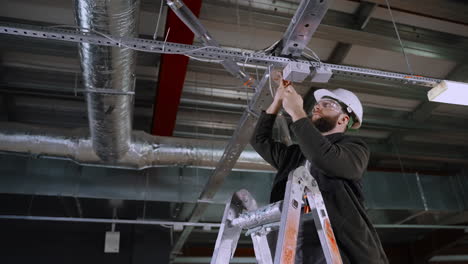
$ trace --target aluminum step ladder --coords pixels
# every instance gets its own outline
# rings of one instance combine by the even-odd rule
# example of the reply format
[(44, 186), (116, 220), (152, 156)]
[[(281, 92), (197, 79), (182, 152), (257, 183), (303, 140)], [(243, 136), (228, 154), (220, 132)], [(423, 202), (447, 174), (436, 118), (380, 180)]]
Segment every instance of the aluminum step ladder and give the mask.
[[(246, 230), (246, 235), (252, 238), (257, 264), (294, 264), (302, 203), (305, 194), (313, 217), (327, 264), (342, 264), (341, 257), (324, 202), (316, 181), (309, 172), (305, 165), (297, 168), (289, 174), (285, 192), (284, 200), (266, 206), (259, 209), (255, 200), (247, 190), (242, 189), (233, 194), (231, 201), (227, 203), (215, 246), (211, 264), (229, 264), (235, 252), (242, 230)], [(270, 231), (279, 230), (274, 260), (271, 255), (266, 236)]]

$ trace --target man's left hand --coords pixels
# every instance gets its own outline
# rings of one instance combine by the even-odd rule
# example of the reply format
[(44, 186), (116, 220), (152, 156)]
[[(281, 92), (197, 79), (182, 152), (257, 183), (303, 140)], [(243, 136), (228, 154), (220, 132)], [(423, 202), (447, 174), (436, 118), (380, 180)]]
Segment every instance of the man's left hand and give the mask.
[(302, 118), (307, 117), (306, 113), (303, 109), (303, 100), (302, 98), (295, 90), (290, 84), (288, 87), (287, 85), (283, 98), (283, 107), (287, 113), (291, 116), (294, 122)]

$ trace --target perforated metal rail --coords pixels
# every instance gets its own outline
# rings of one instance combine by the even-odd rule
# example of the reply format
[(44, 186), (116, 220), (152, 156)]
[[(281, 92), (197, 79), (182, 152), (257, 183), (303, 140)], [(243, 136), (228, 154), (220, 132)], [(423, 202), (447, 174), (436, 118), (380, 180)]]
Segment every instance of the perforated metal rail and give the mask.
[[(50, 27), (44, 27), (18, 24), (2, 23), (0, 26), (0, 33), (20, 36), (63, 41), (81, 43), (89, 43), (98, 45), (122, 47), (135, 49), (144, 52), (171, 54), (184, 54), (201, 58), (216, 60), (220, 60), (231, 59), (239, 63), (249, 63), (263, 66), (267, 66), (272, 64), (276, 66), (284, 66), (288, 63), (293, 61), (307, 63), (314, 67), (320, 66), (318, 62), (302, 60), (294, 60), (282, 57), (269, 56), (259, 53), (234, 51), (230, 49), (222, 48), (196, 46), (136, 38), (115, 38), (111, 36), (107, 36), (98, 32), (84, 32), (77, 30), (62, 29)], [(408, 75), (397, 73), (364, 68), (322, 63), (322, 65), (328, 67), (333, 71), (334, 75), (340, 75), (351, 78), (371, 78), (377, 81), (381, 80), (397, 82), (403, 84), (409, 84), (429, 87), (433, 87), (442, 80), (418, 76)]]

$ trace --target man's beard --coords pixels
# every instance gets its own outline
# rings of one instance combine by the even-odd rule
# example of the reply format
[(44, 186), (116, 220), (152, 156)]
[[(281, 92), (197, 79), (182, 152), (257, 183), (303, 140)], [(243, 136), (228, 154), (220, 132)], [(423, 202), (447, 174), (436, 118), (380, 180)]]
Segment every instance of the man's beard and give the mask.
[(329, 117), (331, 116), (323, 117), (318, 117), (320, 118), (312, 122), (318, 130), (323, 133), (329, 132), (330, 131), (336, 127), (337, 121), (339, 117), (339, 115), (336, 115), (336, 116)]

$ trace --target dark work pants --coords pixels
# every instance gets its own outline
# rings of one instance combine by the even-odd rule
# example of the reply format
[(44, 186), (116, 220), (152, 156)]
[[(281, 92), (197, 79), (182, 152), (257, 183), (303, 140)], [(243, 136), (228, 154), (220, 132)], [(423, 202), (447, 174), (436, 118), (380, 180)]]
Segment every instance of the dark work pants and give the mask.
[[(297, 243), (297, 247), (295, 260), (295, 264), (326, 264), (326, 262), (321, 246), (315, 226), (313, 219), (311, 214), (301, 215), (301, 220), (299, 228)], [(278, 231), (273, 231), (268, 234), (267, 238), (273, 258), (274, 258), (275, 254), (276, 243), (278, 238)]]

